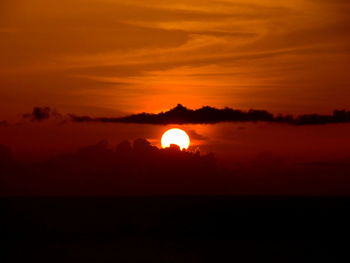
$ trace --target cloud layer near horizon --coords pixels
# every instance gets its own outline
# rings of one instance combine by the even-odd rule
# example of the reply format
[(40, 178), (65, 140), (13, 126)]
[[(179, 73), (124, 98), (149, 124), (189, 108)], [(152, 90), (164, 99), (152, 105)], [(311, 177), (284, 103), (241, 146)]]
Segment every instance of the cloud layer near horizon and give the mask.
[[(161, 112), (157, 114), (146, 113), (142, 113), (121, 117), (101, 117), (79, 116), (72, 114), (64, 117), (55, 110), (53, 110), (49, 107), (34, 107), (32, 113), (24, 114), (22, 118), (34, 121), (42, 121), (50, 119), (69, 120), (76, 122), (89, 122), (112, 123), (156, 124), (161, 125), (174, 124), (210, 124), (224, 122), (259, 122), (282, 123), (294, 125), (317, 125), (337, 123), (350, 123), (350, 111), (342, 110), (335, 110), (332, 115), (328, 115), (312, 114), (296, 116), (288, 115), (275, 115), (265, 110), (256, 110), (252, 109), (245, 111), (229, 108), (219, 109), (207, 106), (195, 110), (189, 109), (178, 103), (177, 106), (165, 112)], [(198, 134), (192, 134), (198, 138)]]
[(31, 105), (49, 104), (66, 112), (82, 112), (112, 115), (118, 112), (161, 111), (180, 101), (192, 108), (207, 105), (222, 107), (229, 105), (244, 109), (259, 108), (282, 113), (328, 112), (338, 107), (349, 108), (349, 41), (349, 2), (341, 0), (330, 1), (320, 0), (291, 0), (280, 2), (270, 0), (176, 1), (153, 0), (149, 1), (94, 0), (54, 1), (34, 0), (29, 2), (24, 0), (5, 0), (0, 3), (0, 86), (0, 103), (4, 106), (0, 119), (7, 119)]
[(146, 139), (137, 139), (132, 144), (126, 140), (111, 148), (105, 140), (95, 145), (84, 147), (77, 151), (55, 156), (42, 161), (30, 162), (20, 162), (13, 159), (10, 148), (0, 144), (0, 196), (12, 195), (29, 196), (77, 196), (170, 195), (235, 195), (244, 194), (257, 195), (261, 194), (278, 195), (349, 195), (349, 180), (348, 173), (350, 169), (349, 159), (335, 163), (312, 163), (300, 165), (290, 165), (275, 157), (268, 154), (264, 154), (254, 161), (249, 162), (247, 166), (234, 171), (220, 168), (217, 164), (213, 154), (204, 154), (182, 151), (177, 147), (162, 149), (152, 146)]

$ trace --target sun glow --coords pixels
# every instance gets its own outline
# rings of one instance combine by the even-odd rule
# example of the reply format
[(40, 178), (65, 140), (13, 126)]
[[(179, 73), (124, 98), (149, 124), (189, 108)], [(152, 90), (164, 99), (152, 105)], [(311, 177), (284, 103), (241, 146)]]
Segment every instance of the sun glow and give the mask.
[(186, 149), (188, 148), (190, 143), (190, 139), (186, 132), (182, 130), (177, 128), (173, 128), (168, 130), (162, 135), (161, 142), (162, 147), (165, 148), (170, 147), (171, 144), (174, 144), (179, 146), (181, 150)]

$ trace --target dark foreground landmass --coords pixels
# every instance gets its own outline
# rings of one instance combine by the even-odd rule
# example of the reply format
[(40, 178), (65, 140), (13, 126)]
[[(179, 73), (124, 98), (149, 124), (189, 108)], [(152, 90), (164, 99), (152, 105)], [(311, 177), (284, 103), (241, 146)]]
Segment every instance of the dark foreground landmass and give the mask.
[(2, 262), (32, 261), (37, 262), (260, 262), (264, 260), (271, 262), (315, 262), (319, 260), (330, 262), (349, 262), (344, 256), (348, 250), (350, 227), (349, 218), (350, 198), (332, 197), (316, 197), (218, 196), (214, 197), (202, 196), (171, 197), (73, 197), (4, 197), (0, 199), (1, 215), (1, 238), (3, 242)]

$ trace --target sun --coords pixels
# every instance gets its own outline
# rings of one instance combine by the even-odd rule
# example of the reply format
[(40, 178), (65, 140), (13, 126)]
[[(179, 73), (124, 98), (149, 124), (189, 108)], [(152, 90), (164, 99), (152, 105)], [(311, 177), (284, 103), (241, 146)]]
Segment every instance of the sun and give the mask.
[(161, 144), (163, 148), (167, 148), (168, 147), (172, 144), (178, 145), (179, 146), (181, 150), (186, 149), (188, 148), (190, 143), (190, 139), (186, 132), (180, 129), (176, 128), (174, 128), (167, 130), (162, 136), (161, 140)]

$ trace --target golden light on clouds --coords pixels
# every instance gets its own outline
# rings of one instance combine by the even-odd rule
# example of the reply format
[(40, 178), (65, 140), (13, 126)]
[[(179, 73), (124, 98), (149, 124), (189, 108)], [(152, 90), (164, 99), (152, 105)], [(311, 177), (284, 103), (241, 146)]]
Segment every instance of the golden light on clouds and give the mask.
[(151, 1), (88, 0), (60, 1), (43, 1), (8, 0), (1, 3), (0, 26), (0, 102), (4, 108), (1, 118), (26, 110), (34, 105), (44, 104), (59, 108), (63, 111), (84, 111), (89, 114), (147, 111), (164, 110), (181, 103), (193, 108), (204, 105), (227, 106), (238, 108), (262, 108), (275, 112), (328, 112), (336, 108), (349, 108), (350, 78), (348, 73), (350, 54), (349, 14), (350, 6), (347, 1), (303, 0), (274, 1), (270, 0), (180, 1), (155, 0)]

